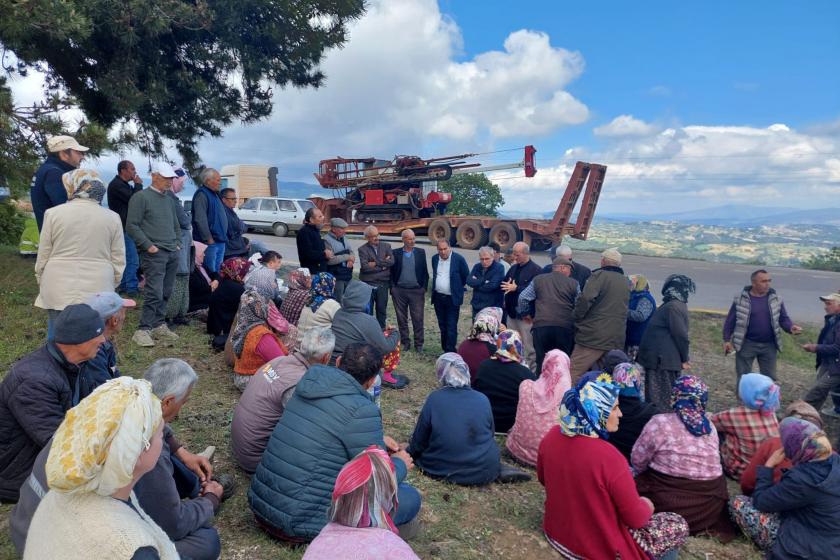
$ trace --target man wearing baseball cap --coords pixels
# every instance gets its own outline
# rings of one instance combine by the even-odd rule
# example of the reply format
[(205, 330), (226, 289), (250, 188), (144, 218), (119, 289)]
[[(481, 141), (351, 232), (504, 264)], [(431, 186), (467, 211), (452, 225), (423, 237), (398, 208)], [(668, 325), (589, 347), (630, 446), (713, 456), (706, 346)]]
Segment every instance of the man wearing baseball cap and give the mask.
[[(833, 293), (819, 298), (823, 302), (825, 313), (824, 325), (820, 333), (816, 344), (805, 344), (801, 346), (806, 352), (816, 353), (816, 363), (817, 375), (815, 384), (809, 389), (802, 399), (819, 411), (829, 394), (840, 392), (840, 293)], [(835, 412), (837, 412), (837, 401), (835, 401)]]
[(330, 223), (330, 230), (324, 238), (326, 247), (332, 250), (333, 256), (327, 260), (327, 271), (334, 274), (336, 281), (333, 298), (341, 304), (344, 291), (348, 283), (352, 278), (355, 255), (352, 248), (346, 240), (345, 235), (348, 224), (343, 218), (331, 218)]
[(30, 196), (39, 232), (42, 229), (45, 210), (67, 202), (67, 193), (62, 183), (62, 175), (79, 167), (85, 155), (89, 148), (81, 145), (72, 136), (53, 136), (48, 138), (47, 143), (48, 157), (33, 176), (30, 188)]
[(29, 474), (36, 456), (52, 436), (64, 418), (66, 411), (88, 395), (95, 387), (77, 390), (80, 374), (86, 362), (96, 356), (99, 348), (105, 341), (105, 326), (98, 313), (85, 303), (66, 306), (56, 319), (53, 340), (16, 362), (0, 385), (0, 488), (0, 501), (17, 502), (20, 486)]
[(166, 192), (172, 188), (172, 181), (177, 175), (169, 163), (161, 162), (153, 166), (151, 187), (135, 194), (130, 198), (126, 226), (126, 230), (137, 246), (145, 281), (143, 309), (138, 328), (131, 340), (142, 347), (150, 347), (155, 345), (152, 335), (159, 338), (175, 340), (179, 337), (166, 326), (165, 315), (168, 301), (173, 291), (177, 267), (178, 251), (180, 247), (181, 229), (174, 202)]
[(136, 301), (129, 299), (124, 299), (115, 292), (100, 292), (88, 298), (85, 303), (97, 312), (105, 325), (104, 333), (105, 341), (100, 347), (97, 355), (86, 363), (79, 385), (85, 384), (94, 387), (121, 375), (117, 366), (117, 356), (113, 341), (118, 333), (122, 330), (126, 315), (126, 309), (136, 307)]

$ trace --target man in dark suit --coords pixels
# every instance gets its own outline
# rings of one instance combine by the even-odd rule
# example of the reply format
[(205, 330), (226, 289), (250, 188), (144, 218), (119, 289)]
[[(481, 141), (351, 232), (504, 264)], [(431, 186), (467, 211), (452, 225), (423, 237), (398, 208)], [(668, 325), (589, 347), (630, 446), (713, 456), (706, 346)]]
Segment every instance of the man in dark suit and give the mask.
[(391, 268), (391, 293), (394, 303), (403, 351), (409, 350), (409, 337), (408, 318), (410, 312), (414, 335), (413, 339), (415, 351), (422, 352), (424, 341), (424, 311), (425, 295), (429, 278), (426, 255), (423, 249), (415, 247), (415, 235), (412, 230), (408, 229), (402, 232), (403, 247), (394, 251), (394, 264)]
[(441, 345), (444, 352), (455, 352), (457, 341), (457, 329), (460, 307), (464, 299), (465, 285), (470, 271), (464, 258), (460, 255), (453, 252), (447, 240), (440, 240), (437, 244), (437, 255), (432, 256), (432, 294), (431, 298), (441, 333)]

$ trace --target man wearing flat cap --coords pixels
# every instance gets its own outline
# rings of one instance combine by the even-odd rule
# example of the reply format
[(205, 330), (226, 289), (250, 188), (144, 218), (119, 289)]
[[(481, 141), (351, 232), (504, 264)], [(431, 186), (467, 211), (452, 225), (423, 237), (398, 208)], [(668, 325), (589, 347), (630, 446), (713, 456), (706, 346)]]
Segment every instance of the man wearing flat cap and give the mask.
[(66, 307), (56, 318), (54, 338), (43, 346), (16, 362), (0, 385), (0, 501), (13, 502), (18, 500), (20, 486), (29, 474), (36, 456), (52, 436), (64, 418), (66, 411), (88, 395), (95, 387), (77, 389), (81, 369), (87, 361), (95, 357), (104, 340), (105, 326), (98, 313), (86, 304), (74, 304)]
[(819, 298), (823, 303), (825, 311), (824, 325), (819, 334), (817, 343), (805, 344), (801, 346), (805, 351), (816, 354), (816, 363), (817, 375), (815, 384), (809, 389), (802, 399), (819, 411), (829, 394), (840, 392), (840, 293), (833, 293)]
[(33, 176), (30, 189), (30, 197), (39, 232), (41, 230), (46, 210), (66, 202), (68, 198), (65, 188), (62, 182), (62, 175), (79, 167), (89, 148), (81, 145), (71, 136), (54, 136), (47, 139), (47, 148), (49, 155)]
[(347, 284), (352, 278), (353, 268), (355, 261), (355, 256), (352, 248), (346, 240), (345, 234), (348, 223), (343, 218), (331, 218), (330, 223), (330, 230), (325, 237), (326, 247), (330, 249), (333, 255), (327, 262), (327, 271), (334, 275), (336, 279), (334, 297), (340, 304)]

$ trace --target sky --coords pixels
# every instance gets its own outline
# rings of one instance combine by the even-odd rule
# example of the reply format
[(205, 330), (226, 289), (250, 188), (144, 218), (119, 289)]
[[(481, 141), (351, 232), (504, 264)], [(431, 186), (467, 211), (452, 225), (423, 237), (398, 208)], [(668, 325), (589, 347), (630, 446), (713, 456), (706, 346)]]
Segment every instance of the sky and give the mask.
[[(399, 153), (432, 157), (471, 152), (483, 153), (477, 160), (491, 165), (521, 160), (521, 147), (529, 143), (537, 147), (537, 177), (527, 179), (514, 169), (490, 175), (501, 186), (508, 212), (550, 211), (559, 201), (576, 160), (608, 165), (598, 212), (652, 214), (735, 204), (797, 208), (840, 207), (840, 3), (831, 0), (794, 2), (776, 0), (702, 3), (593, 1), (588, 2), (475, 0), (370, 0), (366, 16), (351, 24), (348, 44), (324, 57), (325, 86), (317, 90), (277, 90), (272, 118), (255, 125), (229, 127), (222, 138), (201, 141), (200, 152), (205, 164), (215, 167), (237, 163), (277, 164), (281, 181), (312, 181), (319, 160), (337, 156), (390, 158)], [(93, 163), (109, 176), (121, 156), (133, 157), (141, 170), (147, 166), (141, 155), (111, 154)], [(38, 77), (14, 84), (19, 99), (38, 95)], [(169, 158), (180, 164), (174, 148)]]

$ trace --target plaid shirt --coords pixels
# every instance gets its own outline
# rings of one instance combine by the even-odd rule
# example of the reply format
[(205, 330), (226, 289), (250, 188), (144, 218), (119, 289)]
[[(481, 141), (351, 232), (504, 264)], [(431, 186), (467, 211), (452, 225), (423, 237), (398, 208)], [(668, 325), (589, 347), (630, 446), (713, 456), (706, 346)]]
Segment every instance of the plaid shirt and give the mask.
[(716, 414), (711, 419), (722, 439), (721, 450), (721, 456), (724, 469), (729, 476), (738, 479), (763, 441), (769, 438), (779, 436), (779, 425), (775, 414), (764, 415), (760, 412), (742, 405)]

